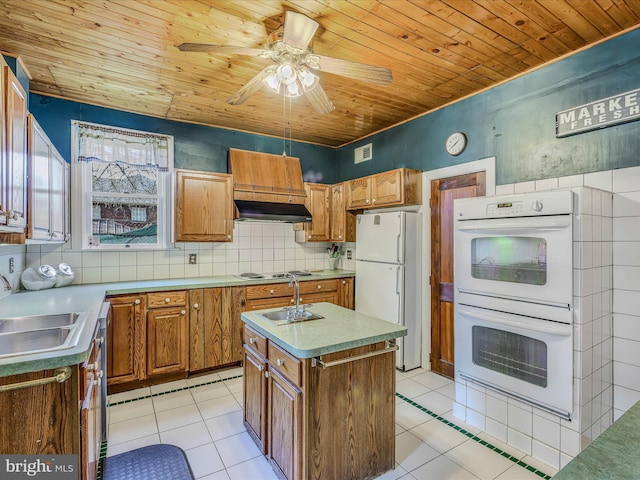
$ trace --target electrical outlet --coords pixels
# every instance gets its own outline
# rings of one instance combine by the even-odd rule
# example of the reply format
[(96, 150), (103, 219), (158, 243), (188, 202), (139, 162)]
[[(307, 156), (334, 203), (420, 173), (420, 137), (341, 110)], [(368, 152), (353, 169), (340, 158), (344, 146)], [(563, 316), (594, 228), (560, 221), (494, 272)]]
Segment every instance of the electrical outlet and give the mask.
[(346, 256), (347, 260), (351, 260), (352, 258), (352, 250), (348, 250), (350, 249), (346, 250)]
[(9, 260), (9, 274), (10, 274), (14, 273), (15, 269), (15, 266), (14, 257), (10, 257)]
[(188, 263), (193, 265), (197, 264), (197, 254), (195, 253), (191, 253), (190, 255), (189, 253)]

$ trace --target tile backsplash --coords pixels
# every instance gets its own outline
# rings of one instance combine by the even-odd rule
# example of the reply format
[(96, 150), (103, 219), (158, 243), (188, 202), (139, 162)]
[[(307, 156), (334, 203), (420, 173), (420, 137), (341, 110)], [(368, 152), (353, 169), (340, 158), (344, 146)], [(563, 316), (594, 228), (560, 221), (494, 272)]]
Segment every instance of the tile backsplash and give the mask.
[[(235, 222), (233, 243), (192, 242), (178, 243), (170, 250), (144, 251), (72, 251), (67, 246), (39, 244), (27, 245), (26, 250), (26, 260), (24, 268), (44, 264), (55, 266), (62, 262), (69, 264), (75, 271), (74, 284), (82, 284), (160, 279), (176, 279), (222, 275), (230, 275), (247, 272), (277, 272), (298, 269), (329, 269), (327, 249), (331, 242), (296, 243), (292, 224), (269, 222)], [(338, 244), (342, 254), (337, 268), (355, 270), (355, 253), (350, 261), (346, 256), (346, 249), (355, 252), (355, 243)], [(196, 254), (196, 264), (189, 264), (191, 254)], [(0, 263), (0, 272), (4, 271)]]

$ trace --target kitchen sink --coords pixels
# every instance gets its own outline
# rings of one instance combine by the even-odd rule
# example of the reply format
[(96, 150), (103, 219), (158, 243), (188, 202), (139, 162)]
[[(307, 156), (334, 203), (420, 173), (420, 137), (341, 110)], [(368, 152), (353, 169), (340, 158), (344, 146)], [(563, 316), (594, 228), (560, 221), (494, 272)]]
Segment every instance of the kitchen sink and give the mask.
[(76, 347), (81, 331), (87, 317), (86, 312), (16, 317), (0, 318), (0, 358), (22, 355), (51, 352)]
[(78, 321), (80, 315), (76, 313), (65, 313), (63, 314), (42, 315), (18, 317), (4, 318), (0, 318), (0, 334), (20, 331), (37, 330), (47, 328), (68, 326), (73, 325)]
[(324, 318), (324, 317), (315, 313), (305, 310), (297, 312), (294, 316), (294, 310), (288, 309), (286, 310), (282, 310), (260, 314), (261, 316), (275, 324), (277, 326), (298, 322), (320, 319)]

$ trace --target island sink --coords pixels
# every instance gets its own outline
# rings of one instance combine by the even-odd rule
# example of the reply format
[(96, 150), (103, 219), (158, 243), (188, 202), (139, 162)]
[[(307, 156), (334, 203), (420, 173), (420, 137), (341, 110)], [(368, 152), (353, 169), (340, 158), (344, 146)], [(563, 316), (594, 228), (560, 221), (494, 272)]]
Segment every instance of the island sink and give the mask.
[(292, 323), (325, 318), (323, 316), (309, 311), (303, 310), (295, 311), (291, 309), (282, 310), (264, 313), (260, 315), (275, 324), (277, 326), (284, 325)]

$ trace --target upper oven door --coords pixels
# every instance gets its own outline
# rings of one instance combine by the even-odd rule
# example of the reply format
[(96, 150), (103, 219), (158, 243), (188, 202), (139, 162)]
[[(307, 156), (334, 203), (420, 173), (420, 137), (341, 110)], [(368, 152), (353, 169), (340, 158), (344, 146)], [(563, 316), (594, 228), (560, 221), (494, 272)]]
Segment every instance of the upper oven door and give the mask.
[(459, 220), (455, 221), (454, 246), (454, 274), (456, 291), (495, 297), (569, 308), (572, 302), (572, 214), (474, 220)]

